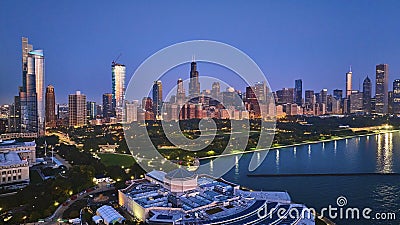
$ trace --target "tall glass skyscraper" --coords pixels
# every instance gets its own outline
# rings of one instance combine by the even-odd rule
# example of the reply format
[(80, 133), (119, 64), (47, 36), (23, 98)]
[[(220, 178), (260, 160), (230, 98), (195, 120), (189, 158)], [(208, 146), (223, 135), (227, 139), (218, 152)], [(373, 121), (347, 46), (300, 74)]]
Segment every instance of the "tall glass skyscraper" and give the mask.
[(112, 94), (110, 93), (106, 93), (104, 94), (103, 95), (103, 119), (104, 117), (107, 121), (108, 120), (112, 117), (114, 117), (114, 113), (115, 115), (112, 105)]
[(33, 46), (28, 43), (28, 38), (22, 37), (22, 85), (19, 91), (20, 111), (19, 109), (20, 117), (20, 132), (34, 132), (44, 136), (45, 133), (45, 101), (44, 94), (45, 96), (44, 83), (44, 59), (43, 50), (33, 50)]
[(176, 103), (180, 105), (181, 105), (185, 103), (186, 96), (184, 87), (183, 82), (183, 81), (180, 77), (177, 82), (177, 86)]
[(380, 65), (376, 65), (376, 90), (375, 88), (376, 93), (375, 98), (376, 98), (375, 109), (376, 113), (383, 114), (387, 114), (388, 112), (388, 81), (389, 71), (388, 64), (378, 64)]
[(197, 68), (197, 63), (193, 60), (191, 63), (190, 77), (189, 86), (189, 97), (194, 98), (199, 96), (200, 92), (199, 71), (198, 73)]
[(371, 98), (372, 88), (371, 81), (368, 76), (364, 79), (363, 84), (363, 107), (364, 113), (369, 114), (371, 113)]
[(351, 66), (349, 72), (346, 73), (346, 98), (348, 98), (349, 100), (351, 93), (352, 95), (352, 75)]
[(159, 79), (158, 81), (155, 81), (153, 85), (153, 93), (152, 91), (153, 99), (153, 111), (155, 118), (156, 119), (158, 120), (162, 118), (161, 116), (162, 102), (163, 102), (162, 95), (162, 83)]
[(112, 95), (113, 107), (116, 113), (116, 116), (118, 121), (122, 121), (124, 109), (123, 111), (124, 104), (125, 86), (126, 69), (125, 65), (116, 63), (117, 62), (112, 62)]
[(96, 102), (90, 101), (88, 101), (86, 105), (87, 105), (87, 116), (88, 120), (96, 119), (97, 113), (97, 109)]
[(45, 106), (45, 113), (46, 123), (46, 127), (55, 127), (56, 125), (55, 105), (55, 95), (54, 88), (52, 85), (48, 85), (46, 89)]
[(302, 105), (302, 81), (301, 79), (297, 79), (296, 81), (295, 79), (295, 103), (300, 106)]
[(393, 96), (392, 109), (394, 114), (400, 114), (400, 79), (395, 79), (393, 83)]
[(29, 57), (31, 57), (34, 59), (35, 71), (35, 84), (36, 88), (37, 106), (37, 113), (38, 131), (41, 136), (45, 134), (45, 98), (44, 77), (44, 59), (43, 50), (36, 50), (29, 52)]

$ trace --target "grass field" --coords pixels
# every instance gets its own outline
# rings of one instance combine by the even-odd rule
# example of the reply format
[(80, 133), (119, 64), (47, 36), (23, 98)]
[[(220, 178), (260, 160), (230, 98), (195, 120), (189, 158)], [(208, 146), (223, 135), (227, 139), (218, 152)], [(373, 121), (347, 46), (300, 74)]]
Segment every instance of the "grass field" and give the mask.
[(101, 162), (106, 166), (119, 166), (130, 167), (135, 163), (134, 158), (130, 155), (111, 154), (107, 153), (102, 153), (104, 154), (98, 154), (101, 159)]

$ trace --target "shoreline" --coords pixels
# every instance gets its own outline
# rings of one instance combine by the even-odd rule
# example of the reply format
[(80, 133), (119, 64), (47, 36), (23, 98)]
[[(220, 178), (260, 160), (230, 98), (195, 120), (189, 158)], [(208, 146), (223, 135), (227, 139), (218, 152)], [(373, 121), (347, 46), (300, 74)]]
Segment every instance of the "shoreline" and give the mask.
[(330, 139), (314, 141), (309, 141), (287, 145), (278, 146), (274, 147), (271, 147), (267, 149), (258, 149), (247, 151), (234, 153), (224, 154), (225, 155), (210, 156), (199, 158), (199, 160), (204, 160), (222, 157), (248, 154), (263, 151), (277, 150), (287, 148), (300, 146), (305, 145), (316, 144), (335, 141), (342, 140), (350, 139), (360, 137), (376, 135), (388, 133), (391, 133), (400, 132), (400, 129), (396, 129), (394, 130), (384, 130), (372, 131), (373, 133), (355, 135), (342, 137), (337, 137)]

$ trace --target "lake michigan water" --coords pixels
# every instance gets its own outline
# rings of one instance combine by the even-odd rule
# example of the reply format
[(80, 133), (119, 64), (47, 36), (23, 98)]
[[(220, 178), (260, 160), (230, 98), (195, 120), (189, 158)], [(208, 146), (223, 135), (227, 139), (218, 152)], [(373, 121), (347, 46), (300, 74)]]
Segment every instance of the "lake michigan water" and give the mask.
[[(235, 156), (237, 163), (223, 178), (254, 190), (277, 191), (288, 191), (294, 202), (303, 203), (318, 210), (330, 206), (339, 208), (336, 201), (339, 196), (347, 198), (347, 204), (341, 208), (357, 207), (361, 210), (367, 206), (373, 210), (369, 215), (373, 218), (376, 212), (382, 213), (396, 213), (396, 220), (382, 220), (372, 219), (368, 220), (344, 219), (333, 219), (338, 224), (400, 224), (400, 176), (396, 175), (392, 176), (375, 175), (371, 173), (400, 173), (400, 132), (396, 132), (376, 134), (320, 143), (299, 145), (300, 146), (270, 150), (260, 166), (255, 171), (249, 172), (248, 167), (253, 154), (257, 160), (263, 153), (252, 153), (239, 156)], [(332, 174), (332, 176), (256, 177), (250, 177), (249, 174)], [(348, 176), (338, 176), (334, 174), (352, 174)]]

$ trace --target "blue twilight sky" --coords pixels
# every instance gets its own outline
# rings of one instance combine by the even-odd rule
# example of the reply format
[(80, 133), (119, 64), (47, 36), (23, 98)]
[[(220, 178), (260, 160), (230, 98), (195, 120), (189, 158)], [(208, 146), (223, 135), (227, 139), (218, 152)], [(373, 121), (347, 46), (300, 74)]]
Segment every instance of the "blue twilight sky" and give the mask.
[[(367, 0), (353, 1), (217, 1), (30, 1), (1, 0), (0, 7), (0, 104), (11, 102), (21, 83), (21, 36), (27, 36), (36, 49), (44, 49), (46, 60), (45, 74), (47, 83), (55, 86), (57, 102), (66, 102), (68, 94), (80, 90), (87, 95), (88, 100), (100, 101), (102, 93), (111, 92), (111, 61), (121, 53), (120, 62), (127, 65), (127, 79), (129, 79), (137, 67), (148, 57), (160, 49), (178, 42), (196, 39), (207, 39), (219, 41), (235, 46), (249, 55), (260, 67), (267, 76), (273, 90), (294, 86), (294, 79), (303, 78), (303, 89), (316, 89), (328, 88), (330, 93), (335, 88), (344, 89), (346, 72), (351, 64), (353, 69), (355, 89), (367, 74), (375, 81), (375, 65), (379, 63), (389, 63), (390, 81), (400, 76), (400, 1), (371, 1)], [(188, 76), (188, 72), (179, 77)]]

